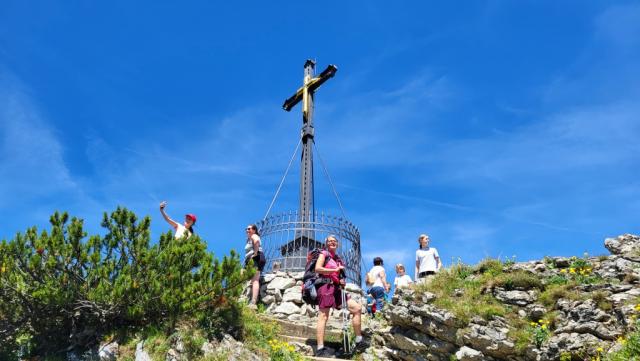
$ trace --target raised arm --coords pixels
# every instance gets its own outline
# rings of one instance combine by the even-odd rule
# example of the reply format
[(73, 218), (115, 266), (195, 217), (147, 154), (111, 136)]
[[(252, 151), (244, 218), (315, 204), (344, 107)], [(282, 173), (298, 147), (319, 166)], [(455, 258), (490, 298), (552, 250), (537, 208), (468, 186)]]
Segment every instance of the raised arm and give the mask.
[(160, 211), (164, 219), (175, 229), (178, 227), (178, 223), (171, 219), (166, 213), (164, 209), (165, 209), (167, 203), (168, 202), (164, 201), (160, 203)]

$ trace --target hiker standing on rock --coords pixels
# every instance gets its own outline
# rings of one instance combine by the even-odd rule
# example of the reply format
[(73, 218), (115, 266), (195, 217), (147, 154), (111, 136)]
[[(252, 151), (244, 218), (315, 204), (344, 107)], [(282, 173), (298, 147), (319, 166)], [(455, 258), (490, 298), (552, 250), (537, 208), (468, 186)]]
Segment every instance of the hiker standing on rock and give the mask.
[(416, 252), (415, 278), (417, 283), (422, 283), (426, 281), (428, 277), (432, 276), (442, 268), (442, 264), (437, 250), (433, 247), (429, 247), (430, 239), (428, 235), (423, 234), (418, 237), (419, 248)]
[(409, 287), (413, 282), (410, 276), (406, 274), (406, 271), (404, 265), (400, 263), (398, 263), (395, 267), (396, 273), (397, 275), (394, 280), (394, 285), (396, 289), (400, 288)]
[[(335, 236), (331, 235), (325, 239), (325, 249), (319, 255), (315, 267), (315, 272), (327, 281), (321, 285), (317, 290), (318, 296), (318, 306), (319, 308), (317, 326), (317, 347), (316, 356), (321, 357), (325, 357), (330, 356), (330, 352), (324, 347), (324, 340), (325, 328), (329, 315), (330, 309), (333, 308), (338, 310), (342, 308), (342, 293), (346, 284), (344, 276), (344, 272), (345, 267), (341, 259), (336, 252), (338, 248), (338, 241)], [(353, 318), (352, 321), (353, 328), (356, 335), (355, 339), (356, 343), (355, 350), (361, 350), (366, 347), (362, 338), (361, 331), (361, 318), (362, 306), (355, 301), (347, 298), (347, 307)]]
[(366, 283), (372, 286), (368, 291), (375, 300), (376, 304), (376, 311), (381, 311), (384, 305), (385, 293), (390, 291), (390, 284), (386, 280), (386, 275), (385, 271), (383, 267), (383, 261), (381, 257), (375, 257), (373, 261), (374, 266), (371, 269), (366, 276)]
[(255, 224), (251, 224), (246, 227), (247, 240), (245, 246), (245, 267), (252, 261), (257, 271), (251, 280), (251, 299), (249, 307), (256, 308), (260, 285), (259, 284), (260, 276), (266, 263), (266, 259), (261, 245), (261, 241), (257, 227)]
[(180, 224), (172, 219), (166, 214), (165, 210), (167, 203), (165, 200), (160, 203), (160, 211), (164, 219), (174, 228), (175, 232), (175, 238), (178, 239), (184, 236), (189, 237), (194, 234), (193, 227), (196, 221), (196, 216), (193, 214), (186, 214), (184, 224)]

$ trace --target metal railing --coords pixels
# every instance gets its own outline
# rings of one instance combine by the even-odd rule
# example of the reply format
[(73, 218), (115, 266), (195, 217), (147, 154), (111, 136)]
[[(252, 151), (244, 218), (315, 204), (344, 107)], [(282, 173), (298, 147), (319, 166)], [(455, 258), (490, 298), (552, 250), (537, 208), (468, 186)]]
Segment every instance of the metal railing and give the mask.
[(306, 264), (308, 252), (316, 248), (324, 247), (325, 238), (329, 235), (334, 235), (338, 238), (339, 244), (337, 252), (345, 263), (347, 279), (357, 285), (361, 285), (361, 259), (360, 236), (358, 228), (344, 218), (333, 216), (323, 213), (307, 214), (305, 218), (296, 211), (272, 215), (257, 223), (260, 234), (262, 245), (267, 261), (264, 271), (269, 272), (278, 270), (293, 272), (303, 271)]

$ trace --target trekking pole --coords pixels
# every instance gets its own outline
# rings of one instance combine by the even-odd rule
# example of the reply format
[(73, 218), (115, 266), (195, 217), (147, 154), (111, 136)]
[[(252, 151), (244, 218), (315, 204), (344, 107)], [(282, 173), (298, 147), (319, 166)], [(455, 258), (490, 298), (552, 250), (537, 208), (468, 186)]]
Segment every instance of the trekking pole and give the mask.
[(341, 296), (343, 311), (342, 309), (343, 321), (342, 329), (343, 333), (343, 348), (346, 354), (351, 354), (351, 347), (349, 331), (349, 313), (346, 298), (346, 294), (345, 290), (341, 286)]

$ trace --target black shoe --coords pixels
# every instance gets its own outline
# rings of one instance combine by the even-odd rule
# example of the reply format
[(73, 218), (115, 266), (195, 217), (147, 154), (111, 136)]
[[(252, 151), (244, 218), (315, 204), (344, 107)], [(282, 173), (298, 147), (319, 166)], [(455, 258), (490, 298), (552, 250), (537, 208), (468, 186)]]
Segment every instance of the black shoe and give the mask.
[(323, 347), (323, 348), (316, 351), (315, 356), (320, 357), (331, 357), (333, 356), (331, 352), (329, 351), (327, 347)]
[(352, 353), (360, 353), (365, 351), (369, 346), (363, 339), (359, 342), (357, 342), (353, 348)]

